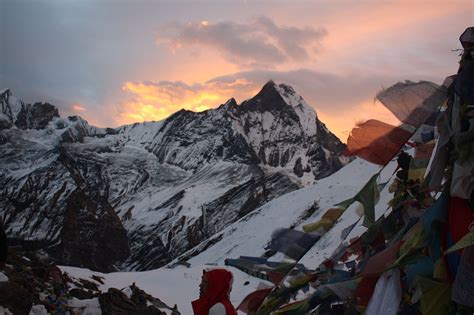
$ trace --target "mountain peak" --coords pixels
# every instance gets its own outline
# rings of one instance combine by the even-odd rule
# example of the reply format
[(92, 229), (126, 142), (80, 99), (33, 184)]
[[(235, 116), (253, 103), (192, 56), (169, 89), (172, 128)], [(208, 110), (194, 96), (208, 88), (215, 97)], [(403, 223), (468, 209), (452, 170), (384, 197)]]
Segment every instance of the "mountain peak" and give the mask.
[(236, 100), (232, 97), (223, 104), (218, 107), (221, 108), (222, 108), (226, 110), (230, 108), (232, 108), (238, 106)]
[(264, 113), (265, 112), (284, 112), (292, 119), (299, 122), (302, 128), (306, 134), (311, 136), (316, 134), (317, 130), (317, 115), (315, 110), (307, 104), (305, 100), (289, 85), (285, 84), (276, 84), (273, 80), (269, 80), (262, 88), (259, 93), (252, 98), (243, 102), (238, 108), (243, 111)]
[(258, 93), (253, 97), (245, 101), (239, 106), (240, 110), (254, 112), (261, 112), (288, 111), (288, 105), (278, 91), (277, 86), (274, 81), (271, 80), (266, 83)]
[(275, 88), (276, 84), (277, 85), (274, 81), (270, 79), (270, 80), (266, 82), (262, 88), (262, 90), (265, 89)]

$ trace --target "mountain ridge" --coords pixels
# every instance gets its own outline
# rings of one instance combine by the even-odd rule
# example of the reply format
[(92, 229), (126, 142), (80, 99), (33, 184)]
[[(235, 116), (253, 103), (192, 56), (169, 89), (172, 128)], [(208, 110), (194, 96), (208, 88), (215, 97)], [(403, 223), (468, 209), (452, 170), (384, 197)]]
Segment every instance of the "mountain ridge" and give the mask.
[[(269, 81), (256, 96), (238, 105), (235, 99), (231, 99), (217, 108), (198, 113), (182, 110), (161, 121), (138, 123), (112, 128), (98, 128), (90, 125), (79, 116), (64, 118), (55, 115), (54, 108), (47, 114), (48, 123), (44, 125), (45, 117), (30, 109), (29, 124), (18, 127), (16, 120), (4, 114), (12, 101), (23, 110), (28, 106), (16, 100), (9, 91), (2, 94), (2, 118), (9, 123), (0, 132), (1, 145), (0, 194), (5, 197), (0, 202), (0, 207), (5, 210), (5, 220), (8, 234), (17, 241), (40, 241), (59, 263), (87, 267), (101, 271), (109, 271), (117, 269), (144, 270), (162, 266), (270, 200), (311, 183), (334, 172), (343, 166), (344, 162), (339, 156), (345, 146), (319, 120), (315, 111), (290, 87)], [(102, 235), (97, 226), (107, 227), (108, 233)], [(97, 249), (87, 252), (83, 243)], [(300, 117), (309, 118), (302, 122)]]

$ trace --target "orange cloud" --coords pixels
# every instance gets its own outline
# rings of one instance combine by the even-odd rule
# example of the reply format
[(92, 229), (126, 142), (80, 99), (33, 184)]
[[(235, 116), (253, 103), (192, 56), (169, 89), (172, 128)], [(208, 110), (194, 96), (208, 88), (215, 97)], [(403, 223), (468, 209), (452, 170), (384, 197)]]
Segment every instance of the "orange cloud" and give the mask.
[(188, 85), (182, 82), (177, 82), (163, 81), (158, 83), (150, 82), (134, 83), (136, 82), (126, 82), (122, 87), (123, 90), (131, 94), (131, 98), (123, 104), (118, 120), (119, 124), (125, 124), (137, 122), (156, 120), (161, 120), (169, 116), (180, 109), (184, 109), (198, 112), (219, 106), (232, 97), (238, 97), (247, 98), (255, 94), (258, 89), (256, 85), (243, 79), (228, 83), (218, 82), (210, 82), (202, 84)]
[(87, 109), (81, 105), (79, 104), (73, 104), (72, 107), (73, 111), (76, 112), (85, 112)]

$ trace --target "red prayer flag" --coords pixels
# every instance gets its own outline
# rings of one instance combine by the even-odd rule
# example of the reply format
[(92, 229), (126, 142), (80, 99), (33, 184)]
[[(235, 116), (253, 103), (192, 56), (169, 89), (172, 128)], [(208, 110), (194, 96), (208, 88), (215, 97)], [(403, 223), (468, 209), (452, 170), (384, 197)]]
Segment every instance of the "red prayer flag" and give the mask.
[(394, 243), (385, 249), (380, 252), (369, 258), (361, 273), (363, 275), (379, 275), (381, 274), (394, 263), (397, 257), (398, 252), (402, 243), (401, 239), (400, 241)]
[(385, 165), (398, 153), (401, 148), (409, 139), (412, 135), (412, 132), (401, 127), (397, 127), (380, 121), (371, 119), (363, 123), (357, 124), (356, 128), (353, 128), (348, 138), (346, 150), (344, 154), (348, 156), (358, 156), (370, 162), (380, 165)]
[(357, 302), (356, 303), (361, 306), (367, 306), (374, 291), (377, 282), (380, 276), (381, 275), (365, 275), (367, 276), (363, 276), (356, 289), (354, 293), (354, 297), (355, 297)]
[(265, 289), (261, 289), (253, 292), (247, 295), (237, 308), (239, 310), (247, 314), (252, 313), (257, 311), (265, 299), (267, 295), (271, 292), (273, 288), (267, 288)]

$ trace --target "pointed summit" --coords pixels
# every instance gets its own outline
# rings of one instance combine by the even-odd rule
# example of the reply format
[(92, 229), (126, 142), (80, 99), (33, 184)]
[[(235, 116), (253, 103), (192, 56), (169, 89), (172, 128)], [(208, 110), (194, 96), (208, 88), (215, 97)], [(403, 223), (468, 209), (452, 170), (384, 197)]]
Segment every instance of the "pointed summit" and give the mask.
[(283, 99), (285, 103), (292, 107), (299, 118), (299, 120), (303, 128), (308, 135), (312, 135), (316, 134), (317, 130), (317, 124), (318, 118), (315, 109), (308, 105), (304, 99), (298, 94), (295, 91), (291, 86), (284, 84), (275, 85), (275, 88)]
[(278, 93), (278, 85), (273, 80), (269, 80), (268, 82), (264, 84), (262, 88), (255, 97), (259, 96), (268, 98), (269, 97), (273, 97), (278, 98), (278, 95), (281, 93)]
[(266, 82), (262, 88), (262, 90), (269, 89), (275, 89), (276, 83), (272, 80), (270, 78), (270, 80)]
[(221, 108), (228, 110), (226, 109), (232, 108), (238, 106), (236, 100), (232, 97), (223, 104), (218, 107)]
[(244, 111), (255, 111), (263, 113), (269, 111), (269, 112), (287, 110), (289, 104), (287, 104), (277, 89), (277, 86), (274, 81), (270, 80), (264, 85), (257, 95), (250, 99), (245, 101), (241, 104), (240, 109)]
[(315, 110), (307, 104), (305, 100), (290, 86), (286, 84), (276, 84), (273, 80), (269, 80), (262, 88), (259, 93), (252, 98), (243, 102), (239, 107), (239, 111), (244, 112), (256, 112), (263, 113), (267, 112), (274, 113), (278, 112), (277, 116), (285, 116), (291, 120), (299, 122), (299, 123), (306, 134), (311, 136), (317, 134), (317, 115)]

